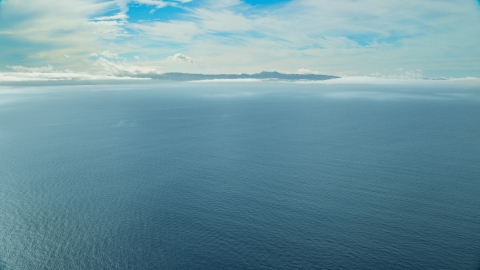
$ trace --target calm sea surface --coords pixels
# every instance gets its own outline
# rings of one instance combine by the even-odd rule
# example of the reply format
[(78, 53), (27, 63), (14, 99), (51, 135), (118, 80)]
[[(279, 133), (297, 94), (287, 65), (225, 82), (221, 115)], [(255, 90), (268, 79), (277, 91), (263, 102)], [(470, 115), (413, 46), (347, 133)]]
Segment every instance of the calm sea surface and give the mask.
[(480, 269), (480, 89), (467, 86), (341, 85), (278, 83), (179, 83), (158, 85), (13, 87), (0, 87), (0, 269), (382, 269)]

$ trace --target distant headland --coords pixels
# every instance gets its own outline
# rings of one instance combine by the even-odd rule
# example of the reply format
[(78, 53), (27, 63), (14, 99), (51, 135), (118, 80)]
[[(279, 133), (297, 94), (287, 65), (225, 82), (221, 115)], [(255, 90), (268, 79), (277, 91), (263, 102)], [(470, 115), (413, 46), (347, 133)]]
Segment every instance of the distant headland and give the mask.
[(155, 79), (177, 81), (186, 81), (209, 80), (234, 79), (261, 79), (284, 80), (309, 80), (316, 81), (332, 79), (341, 78), (336, 76), (315, 74), (288, 74), (276, 72), (263, 72), (251, 74), (204, 74), (178, 73), (174, 72), (159, 74), (152, 74), (138, 75), (134, 77), (148, 78)]

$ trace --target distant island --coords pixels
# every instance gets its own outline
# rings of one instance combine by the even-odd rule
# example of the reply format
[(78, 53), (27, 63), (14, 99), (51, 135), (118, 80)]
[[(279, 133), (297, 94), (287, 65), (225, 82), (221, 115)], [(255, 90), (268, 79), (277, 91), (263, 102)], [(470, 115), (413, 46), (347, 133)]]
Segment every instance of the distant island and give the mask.
[(276, 72), (262, 72), (254, 74), (244, 74), (246, 73), (238, 74), (195, 74), (183, 73), (169, 72), (171, 73), (138, 75), (134, 77), (137, 77), (156, 79), (164, 80), (181, 81), (211, 80), (226, 79), (265, 79), (288, 80), (309, 80), (316, 81), (340, 78), (340, 77), (328, 75), (310, 74), (287, 74)]
[(267, 80), (290, 81), (320, 81), (339, 78), (338, 76), (315, 74), (288, 74), (276, 72), (264, 72), (252, 74), (196, 74), (175, 72), (161, 73), (143, 73), (139, 74), (125, 73), (120, 72), (114, 75), (97, 75), (85, 73), (63, 72), (12, 72), (0, 73), (0, 85), (51, 85), (74, 84), (94, 84), (117, 83), (145, 83), (158, 81), (175, 82), (226, 80), (237, 80), (246, 79)]

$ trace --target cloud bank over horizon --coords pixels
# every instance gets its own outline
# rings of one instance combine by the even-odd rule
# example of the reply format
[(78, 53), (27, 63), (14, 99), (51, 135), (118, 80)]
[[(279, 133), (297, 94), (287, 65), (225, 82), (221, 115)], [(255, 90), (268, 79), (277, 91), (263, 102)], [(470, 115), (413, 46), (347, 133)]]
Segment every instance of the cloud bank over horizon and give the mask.
[(407, 0), (402, 2), (374, 0), (296, 0), (274, 1), (207, 0), (88, 0), (38, 1), (2, 0), (0, 7), (0, 73), (50, 73), (54, 70), (67, 70), (71, 73), (101, 76), (122, 76), (176, 72), (213, 74), (226, 73), (254, 73), (265, 71), (305, 74), (323, 74), (354, 77), (360, 76), (411, 79), (445, 77), (480, 77), (480, 6), (478, 1), (457, 0), (447, 1), (426, 0), (422, 1)]
[[(124, 62), (111, 62), (103, 58), (99, 58), (99, 65), (107, 65), (110, 73), (99, 74), (84, 72), (76, 72), (69, 70), (57, 70), (52, 66), (36, 67), (32, 68), (20, 66), (15, 66), (9, 67), (15, 72), (0, 72), (0, 86), (13, 84), (18, 85), (37, 83), (47, 84), (52, 83), (64, 83), (75, 82), (76, 84), (93, 83), (105, 83), (114, 84), (129, 81), (133, 82), (140, 81), (153, 83), (172, 82), (194, 82), (217, 83), (270, 83), (274, 82), (281, 83), (332, 85), (411, 85), (425, 86), (429, 85), (446, 86), (472, 86), (476, 88), (480, 87), (480, 78), (474, 77), (433, 79), (424, 79), (406, 76), (355, 76), (337, 77), (322, 79), (307, 79), (283, 78), (281, 74), (277, 79), (261, 78), (212, 78), (207, 75), (206, 76), (195, 74), (175, 75), (178, 73), (159, 73), (154, 69), (143, 68), (134, 66)], [(305, 70), (300, 70), (294, 73), (282, 74), (287, 75), (315, 75), (324, 76), (322, 75), (309, 72), (305, 74)]]

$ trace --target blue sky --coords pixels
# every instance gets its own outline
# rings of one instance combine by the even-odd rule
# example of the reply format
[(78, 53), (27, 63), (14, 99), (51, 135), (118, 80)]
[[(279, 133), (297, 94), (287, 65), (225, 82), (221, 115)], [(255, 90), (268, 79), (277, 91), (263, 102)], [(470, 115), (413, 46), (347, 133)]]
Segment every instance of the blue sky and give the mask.
[(395, 1), (373, 0), (112, 0), (38, 0), (34, 1), (4, 0), (0, 2), (0, 72), (72, 72), (105, 75), (121, 75), (170, 72), (221, 73), (252, 73), (266, 70), (293, 73), (318, 73), (345, 76), (371, 76), (401, 78), (480, 76), (480, 6), (477, 0), (413, 0)]

